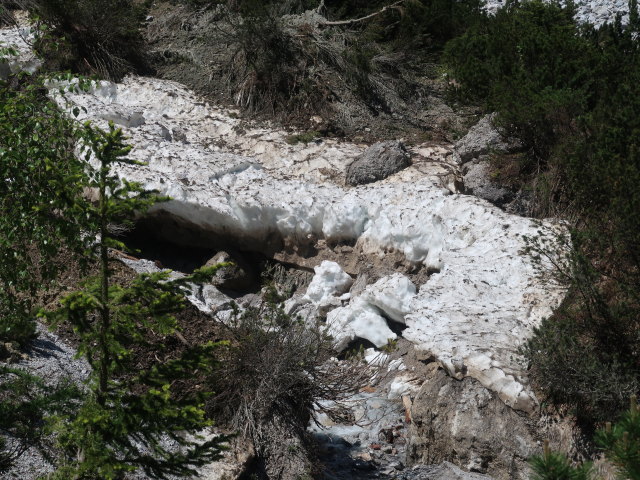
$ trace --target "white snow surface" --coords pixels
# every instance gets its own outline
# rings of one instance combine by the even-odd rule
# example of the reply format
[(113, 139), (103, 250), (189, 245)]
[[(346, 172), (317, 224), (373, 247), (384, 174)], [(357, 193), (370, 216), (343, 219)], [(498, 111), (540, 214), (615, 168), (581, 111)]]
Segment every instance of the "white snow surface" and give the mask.
[(380, 311), (361, 297), (356, 297), (348, 306), (336, 308), (327, 314), (327, 323), (328, 331), (335, 340), (335, 347), (339, 350), (343, 350), (354, 340), (359, 338), (368, 340), (377, 347), (381, 347), (387, 344), (389, 340), (394, 340), (398, 337), (389, 327), (386, 319), (382, 316)]
[(308, 285), (306, 293), (303, 299), (318, 305), (325, 305), (331, 303), (335, 297), (340, 297), (347, 292), (353, 283), (353, 279), (342, 269), (338, 263), (324, 260), (319, 266), (314, 268), (315, 274), (310, 284)]
[[(506, 213), (476, 197), (453, 194), (444, 187), (436, 172), (409, 168), (381, 182), (350, 188), (332, 181), (326, 170), (341, 171), (362, 150), (362, 146), (332, 141), (293, 147), (286, 144), (286, 132), (265, 127), (241, 130), (239, 121), (223, 110), (208, 105), (185, 88), (173, 82), (130, 76), (118, 85), (101, 81), (90, 93), (68, 95), (69, 106), (51, 91), (63, 107), (82, 106), (79, 121), (89, 120), (104, 128), (109, 120), (121, 125), (135, 147), (130, 156), (148, 163), (144, 166), (121, 166), (117, 173), (174, 199), (155, 207), (155, 213), (165, 212), (214, 235), (235, 238), (240, 246), (260, 251), (273, 237), (282, 237), (289, 245), (349, 240), (365, 255), (382, 257), (389, 252), (399, 252), (415, 267), (437, 271), (418, 289), (400, 275), (382, 279), (344, 306), (329, 312), (326, 322), (339, 339), (366, 335), (378, 347), (396, 336), (387, 325), (386, 317), (407, 324), (402, 335), (436, 357), (453, 376), (473, 376), (512, 407), (531, 412), (537, 404), (516, 351), (531, 334), (534, 327), (560, 304), (566, 289), (541, 277), (531, 258), (522, 253), (526, 237), (538, 236), (552, 240), (564, 228), (551, 221), (538, 222)], [(416, 149), (439, 159), (452, 157), (450, 146), (426, 147)]]
[[(79, 118), (106, 127), (105, 116), (119, 121), (135, 146), (130, 157), (147, 162), (146, 166), (122, 166), (118, 174), (173, 197), (172, 201), (155, 207), (206, 231), (233, 237), (245, 246), (258, 250), (276, 235), (293, 244), (313, 243), (319, 239), (355, 241), (364, 254), (381, 256), (396, 250), (415, 265), (437, 271), (417, 292), (399, 276), (382, 280), (346, 306), (330, 311), (326, 321), (342, 346), (360, 335), (379, 347), (397, 336), (388, 327), (385, 316), (406, 323), (405, 337), (436, 356), (454, 376), (471, 375), (496, 392), (508, 405), (531, 411), (536, 403), (515, 352), (543, 317), (548, 316), (565, 295), (562, 287), (540, 280), (530, 259), (522, 254), (525, 235), (550, 237), (562, 230), (552, 222), (538, 222), (508, 214), (476, 197), (450, 194), (434, 176), (413, 171), (373, 184), (348, 189), (314, 175), (313, 168), (289, 173), (297, 168), (286, 158), (275, 158), (281, 136), (274, 132), (272, 154), (239, 155), (212, 149), (209, 144), (224, 135), (226, 122), (234, 124), (221, 110), (213, 109), (178, 84), (157, 79), (129, 77), (117, 85), (103, 82), (89, 94), (69, 95), (70, 101), (87, 109)], [(352, 144), (340, 144), (302, 154), (310, 165), (338, 164), (356, 149)], [(189, 144), (167, 137), (166, 131), (185, 131)], [(251, 137), (245, 140), (240, 134), (232, 140), (251, 152)], [(314, 153), (323, 159), (314, 161)]]
[(384, 277), (372, 285), (368, 285), (363, 293), (354, 299), (349, 305), (332, 310), (327, 316), (327, 323), (329, 331), (336, 341), (336, 348), (343, 349), (352, 341), (357, 338), (366, 339), (378, 347), (386, 345), (389, 340), (397, 339), (397, 334), (390, 329), (386, 318), (390, 319), (400, 323), (405, 323), (405, 317), (411, 310), (411, 302), (416, 293), (416, 289), (412, 282), (405, 276), (399, 273)]

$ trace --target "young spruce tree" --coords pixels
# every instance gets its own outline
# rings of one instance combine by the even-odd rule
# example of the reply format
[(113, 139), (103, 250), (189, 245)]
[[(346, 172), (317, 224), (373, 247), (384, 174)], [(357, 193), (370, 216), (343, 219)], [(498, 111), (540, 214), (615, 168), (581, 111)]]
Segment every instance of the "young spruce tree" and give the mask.
[(189, 283), (209, 280), (218, 267), (196, 270), (192, 275), (173, 281), (166, 272), (139, 275), (129, 286), (115, 284), (110, 266), (109, 249), (124, 247), (111, 233), (111, 226), (127, 224), (135, 213), (146, 209), (161, 198), (143, 190), (140, 184), (121, 179), (110, 172), (115, 163), (140, 164), (126, 157), (132, 147), (125, 145), (122, 131), (111, 125), (108, 132), (86, 125), (84, 129), (86, 161), (93, 159), (98, 165), (90, 183), (99, 193), (98, 205), (87, 206), (89, 218), (99, 235), (96, 246), (101, 274), (86, 282), (83, 289), (64, 297), (61, 310), (45, 314), (55, 325), (66, 320), (72, 325), (80, 340), (78, 353), (85, 356), (92, 368), (87, 394), (72, 417), (51, 417), (51, 424), (64, 454), (53, 479), (120, 479), (125, 473), (141, 469), (150, 477), (162, 479), (170, 475), (184, 476), (194, 473), (194, 468), (219, 458), (226, 438), (220, 436), (207, 440), (192, 435), (211, 424), (204, 416), (202, 394), (176, 394), (172, 388), (173, 381), (192, 377), (195, 371), (206, 374), (215, 367), (214, 352), (217, 344), (210, 343), (190, 349), (177, 359), (154, 365), (146, 371), (132, 372), (130, 367), (135, 345), (145, 344), (149, 331), (168, 336), (178, 329), (174, 314), (184, 307), (184, 296)]

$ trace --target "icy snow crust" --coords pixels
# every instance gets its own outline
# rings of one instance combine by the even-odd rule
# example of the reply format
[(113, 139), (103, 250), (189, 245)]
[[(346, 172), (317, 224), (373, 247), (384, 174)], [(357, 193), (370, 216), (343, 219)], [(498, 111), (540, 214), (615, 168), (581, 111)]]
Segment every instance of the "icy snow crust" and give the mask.
[[(123, 126), (136, 147), (130, 156), (148, 162), (148, 166), (123, 167), (118, 174), (173, 197), (173, 201), (157, 207), (206, 231), (236, 237), (257, 250), (276, 235), (293, 244), (312, 243), (320, 239), (331, 241), (353, 240), (365, 254), (381, 256), (390, 251), (400, 251), (409, 262), (436, 271), (419, 290), (400, 274), (381, 279), (347, 304), (328, 313), (328, 325), (342, 347), (355, 337), (369, 338), (377, 346), (396, 336), (387, 325), (387, 318), (407, 324), (403, 335), (421, 348), (430, 351), (454, 376), (473, 376), (515, 408), (530, 411), (536, 404), (515, 352), (543, 317), (550, 315), (564, 295), (564, 289), (540, 280), (529, 258), (521, 254), (525, 236), (552, 236), (560, 228), (548, 222), (541, 223), (508, 214), (473, 196), (452, 195), (432, 176), (412, 172), (410, 179), (399, 175), (375, 184), (349, 188), (319, 179), (311, 165), (339, 165), (360, 149), (354, 145), (333, 144), (297, 151), (305, 166), (302, 170), (289, 158), (277, 158), (290, 152), (279, 134), (269, 137), (267, 132), (244, 136), (233, 131), (234, 120), (198, 100), (193, 94), (175, 83), (154, 79), (130, 77), (118, 85), (103, 82), (89, 94), (70, 95), (69, 100), (87, 109), (78, 119), (91, 120), (104, 128), (107, 118)], [(308, 294), (309, 300), (323, 302), (327, 296), (342, 294), (350, 281), (332, 265), (320, 268)], [(212, 142), (222, 139), (245, 152), (245, 156), (217, 151)], [(178, 141), (166, 132), (183, 131), (187, 136)]]
[[(118, 174), (173, 197), (172, 201), (155, 207), (156, 213), (164, 211), (211, 234), (234, 238), (246, 248), (260, 250), (276, 236), (293, 245), (349, 240), (366, 255), (383, 256), (389, 252), (401, 252), (409, 263), (436, 272), (422, 286), (415, 286), (400, 274), (381, 279), (353, 298), (344, 296), (328, 315), (328, 325), (339, 343), (354, 337), (369, 338), (378, 346), (395, 336), (388, 327), (387, 318), (407, 325), (402, 335), (436, 357), (453, 376), (473, 376), (512, 407), (531, 412), (536, 403), (516, 351), (538, 323), (558, 306), (566, 290), (539, 277), (530, 258), (522, 254), (525, 236), (552, 237), (562, 229), (549, 221), (540, 223), (508, 214), (475, 197), (455, 194), (444, 188), (439, 169), (409, 168), (379, 183), (347, 188), (331, 180), (363, 150), (363, 146), (329, 141), (306, 145), (288, 146), (285, 132), (267, 128), (249, 128), (223, 110), (209, 106), (179, 84), (156, 79), (129, 77), (117, 85), (103, 81), (88, 93), (68, 95), (69, 104), (57, 97), (63, 107), (82, 106), (78, 121), (90, 120), (104, 128), (110, 120), (123, 127), (135, 147), (130, 156), (149, 163), (145, 166), (122, 166)], [(311, 302), (343, 291), (346, 279), (332, 266), (325, 269), (309, 294)], [(422, 161), (415, 154), (434, 157), (434, 165), (452, 157), (449, 146), (415, 148), (413, 162)], [(322, 282), (333, 282), (333, 287), (325, 289)]]

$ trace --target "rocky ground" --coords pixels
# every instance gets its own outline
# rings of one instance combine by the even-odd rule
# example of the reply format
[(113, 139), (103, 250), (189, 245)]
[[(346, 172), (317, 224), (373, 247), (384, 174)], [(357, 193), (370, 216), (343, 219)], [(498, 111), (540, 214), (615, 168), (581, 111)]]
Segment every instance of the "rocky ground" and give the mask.
[[(419, 100), (402, 119), (391, 114), (376, 121), (356, 103), (333, 123), (328, 119), (335, 111), (307, 119), (326, 133), (305, 143), (301, 134), (268, 122), (242, 120), (237, 110), (212, 105), (181, 84), (155, 78), (129, 77), (119, 84), (100, 82), (87, 94), (68, 96), (68, 100), (87, 109), (80, 118), (103, 126), (111, 120), (123, 128), (135, 146), (133, 157), (148, 162), (147, 167), (123, 169), (118, 173), (172, 197), (173, 201), (158, 208), (138, 225), (149, 232), (146, 242), (167, 242), (177, 248), (222, 250), (233, 244), (239, 259), (266, 258), (302, 272), (304, 288), (288, 303), (289, 310), (326, 323), (342, 349), (358, 341), (368, 343), (365, 358), (371, 363), (382, 362), (384, 372), (352, 399), (350, 421), (342, 423), (322, 416), (309, 429), (317, 440), (326, 478), (483, 479), (486, 473), (497, 479), (527, 478), (526, 459), (540, 449), (540, 439), (551, 438), (553, 446), (575, 444), (569, 422), (541, 416), (537, 397), (528, 384), (526, 368), (518, 359), (518, 348), (535, 326), (561, 302), (566, 288), (549, 281), (522, 252), (529, 237), (553, 238), (564, 230), (556, 221), (537, 222), (519, 215), (528, 213), (528, 198), (491, 178), (489, 157), (496, 152), (518, 152), (518, 141), (502, 138), (489, 117), (480, 118), (450, 109), (437, 93), (437, 82), (430, 82), (420, 91)], [(176, 28), (180, 13), (161, 5), (149, 21), (150, 41), (167, 60), (161, 75), (190, 84), (199, 77), (210, 53), (196, 39), (213, 19), (195, 15)], [(80, 381), (87, 366), (70, 359), (73, 350), (51, 334), (43, 333), (21, 366), (54, 376), (68, 368)], [(229, 297), (216, 286), (195, 289), (191, 299), (195, 306), (185, 318), (194, 336), (212, 333), (201, 325), (225, 310)], [(580, 2), (580, 17), (595, 23), (623, 7), (620, 2)], [(30, 478), (28, 471), (47, 470), (34, 453), (15, 473), (15, 478)], [(151, 260), (122, 259), (129, 267), (142, 272), (164, 267)], [(29, 53), (16, 30), (3, 30), (3, 38), (18, 44), (22, 55)], [(405, 137), (404, 141), (370, 146), (367, 140)], [(347, 143), (330, 132), (353, 127)], [(407, 106), (406, 99), (389, 100), (397, 111)], [(189, 268), (191, 260), (178, 259), (177, 270)], [(3, 67), (5, 71), (26, 65), (17, 61)], [(214, 466), (204, 478), (217, 478)], [(401, 132), (387, 128), (392, 123), (402, 126)], [(167, 31), (176, 42), (169, 49)], [(390, 353), (373, 354), (391, 345)]]

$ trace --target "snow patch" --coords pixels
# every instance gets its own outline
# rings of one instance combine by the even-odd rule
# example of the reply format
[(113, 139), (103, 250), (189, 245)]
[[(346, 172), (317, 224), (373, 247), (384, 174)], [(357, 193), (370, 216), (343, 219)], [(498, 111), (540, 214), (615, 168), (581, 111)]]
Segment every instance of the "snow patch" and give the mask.
[(314, 268), (315, 274), (311, 282), (307, 288), (306, 295), (302, 298), (305, 300), (321, 306), (329, 304), (337, 297), (344, 299), (349, 298), (341, 295), (348, 291), (354, 280), (346, 273), (342, 269), (336, 262), (328, 261), (323, 261), (320, 265)]
[[(173, 82), (130, 76), (118, 85), (100, 81), (90, 93), (68, 94), (69, 105), (51, 89), (62, 108), (85, 107), (77, 119), (106, 127), (105, 115), (120, 119), (134, 149), (130, 158), (147, 162), (147, 166), (120, 165), (116, 174), (172, 197), (172, 201), (154, 206), (155, 215), (169, 215), (211, 236), (236, 240), (238, 247), (263, 252), (279, 241), (283, 244), (316, 246), (318, 241), (351, 241), (362, 254), (381, 257), (390, 252), (400, 252), (412, 266), (436, 271), (416, 293), (402, 278), (391, 279), (328, 313), (327, 326), (342, 348), (355, 338), (366, 338), (379, 347), (397, 336), (387, 326), (386, 317), (407, 324), (402, 335), (437, 358), (451, 374), (461, 377), (469, 374), (497, 393), (507, 404), (531, 412), (537, 404), (517, 354), (519, 346), (531, 335), (533, 329), (559, 305), (567, 289), (542, 277), (530, 258), (522, 254), (528, 237), (543, 237), (553, 246), (554, 238), (565, 230), (552, 221), (541, 222), (510, 215), (475, 197), (452, 194), (433, 171), (409, 168), (382, 181), (350, 189), (327, 180), (324, 170), (342, 171), (364, 147), (330, 140), (308, 146), (286, 146), (286, 132), (261, 128), (242, 133), (237, 119), (197, 98), (193, 93)], [(439, 159), (454, 158), (451, 153), (437, 153)]]
[[(242, 249), (265, 250), (278, 238), (290, 245), (314, 245), (318, 240), (351, 242), (366, 255), (383, 256), (388, 252), (401, 252), (408, 263), (437, 272), (417, 291), (406, 278), (398, 275), (383, 279), (347, 305), (338, 307), (327, 314), (327, 327), (341, 349), (353, 340), (362, 337), (379, 347), (398, 337), (387, 325), (387, 318), (407, 324), (404, 336), (433, 355), (456, 376), (472, 375), (501, 396), (507, 404), (531, 411), (536, 403), (517, 355), (517, 348), (531, 335), (532, 329), (560, 303), (566, 289), (540, 278), (530, 258), (520, 254), (526, 245), (525, 236), (552, 238), (564, 230), (552, 222), (541, 222), (510, 215), (473, 196), (453, 195), (432, 176), (414, 171), (411, 177), (399, 176), (351, 189), (325, 181), (319, 183), (306, 176), (290, 175), (286, 162), (211, 151), (204, 142), (207, 119), (219, 114), (204, 104), (198, 104), (185, 88), (161, 80), (130, 77), (103, 96), (85, 94), (68, 97), (88, 110), (87, 118), (105, 126), (96, 115), (116, 106), (124, 117), (140, 111), (146, 123), (125, 129), (135, 147), (130, 157), (148, 162), (146, 166), (121, 166), (117, 174), (171, 196), (175, 200), (153, 207), (155, 214), (169, 214), (211, 235), (233, 238)], [(328, 277), (312, 287), (309, 299), (335, 299)], [(167, 141), (160, 133), (159, 122), (167, 129), (187, 131), (188, 144)]]

